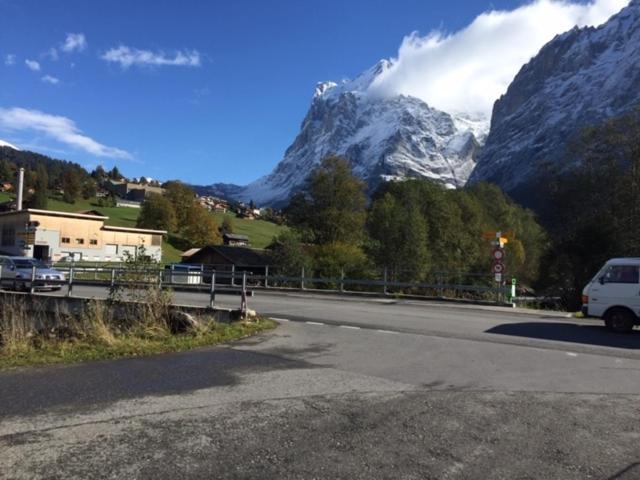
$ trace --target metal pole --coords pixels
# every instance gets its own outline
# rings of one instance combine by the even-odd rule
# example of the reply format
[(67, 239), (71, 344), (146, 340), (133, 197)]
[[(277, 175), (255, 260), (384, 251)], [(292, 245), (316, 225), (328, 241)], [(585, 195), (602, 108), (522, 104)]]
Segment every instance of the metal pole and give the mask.
[(24, 178), (24, 168), (21, 167), (19, 170), (18, 179), (17, 203), (17, 210), (21, 212), (23, 205), (23, 200)]
[(212, 273), (211, 277), (210, 294), (209, 307), (213, 309), (214, 308), (215, 300), (215, 270), (213, 270)]
[[(269, 271), (269, 267), (268, 264), (265, 268), (265, 272), (264, 287), (267, 288), (268, 288), (268, 279)], [(1, 269), (0, 271), (1, 273)]]
[(232, 265), (231, 276), (231, 286), (235, 286), (235, 264)]
[(305, 269), (306, 268), (302, 267), (301, 272), (301, 283), (300, 281), (301, 286), (301, 290), (304, 290), (305, 288), (305, 284), (304, 280), (305, 274)]
[(68, 282), (68, 286), (67, 297), (71, 297), (72, 295), (73, 281), (74, 271), (73, 267), (70, 267), (69, 274)]
[(383, 276), (383, 294), (386, 295), (388, 294), (387, 286), (388, 278), (388, 272), (387, 267), (384, 267)]
[(34, 294), (35, 288), (36, 268), (35, 266), (32, 266), (31, 276), (30, 293), (30, 294)]
[(247, 308), (246, 286), (246, 271), (243, 272), (242, 283), (241, 305), (241, 312), (242, 318), (246, 318)]
[(110, 286), (113, 288), (115, 285), (115, 268), (112, 268), (111, 271), (111, 281)]
[(3, 286), (2, 275), (2, 266), (0, 263), (0, 288), (1, 290)]

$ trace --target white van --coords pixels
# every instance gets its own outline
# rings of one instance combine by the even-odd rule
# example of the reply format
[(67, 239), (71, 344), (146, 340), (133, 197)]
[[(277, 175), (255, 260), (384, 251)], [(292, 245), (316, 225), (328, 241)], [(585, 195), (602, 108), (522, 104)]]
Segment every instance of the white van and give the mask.
[(635, 324), (640, 324), (640, 258), (616, 258), (608, 261), (584, 289), (582, 299), (582, 311), (585, 316), (603, 318), (607, 327), (613, 331), (623, 333), (631, 332)]

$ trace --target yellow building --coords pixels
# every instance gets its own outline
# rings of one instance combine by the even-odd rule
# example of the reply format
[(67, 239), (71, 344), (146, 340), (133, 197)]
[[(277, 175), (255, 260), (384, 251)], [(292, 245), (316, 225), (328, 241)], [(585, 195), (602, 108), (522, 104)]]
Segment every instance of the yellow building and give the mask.
[(162, 258), (162, 238), (166, 231), (110, 226), (104, 224), (108, 217), (90, 213), (73, 213), (32, 209), (0, 213), (0, 252), (9, 255), (26, 256), (56, 261), (66, 257), (78, 261), (122, 261), (128, 254), (136, 256), (144, 249), (145, 254), (157, 260)]

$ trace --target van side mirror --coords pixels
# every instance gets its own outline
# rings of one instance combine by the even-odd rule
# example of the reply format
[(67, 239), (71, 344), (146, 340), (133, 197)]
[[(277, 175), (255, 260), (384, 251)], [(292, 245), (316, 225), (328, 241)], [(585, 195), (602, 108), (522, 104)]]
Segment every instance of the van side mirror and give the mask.
[(605, 278), (606, 277), (603, 276), (599, 277), (599, 283), (602, 285), (606, 284), (605, 283)]

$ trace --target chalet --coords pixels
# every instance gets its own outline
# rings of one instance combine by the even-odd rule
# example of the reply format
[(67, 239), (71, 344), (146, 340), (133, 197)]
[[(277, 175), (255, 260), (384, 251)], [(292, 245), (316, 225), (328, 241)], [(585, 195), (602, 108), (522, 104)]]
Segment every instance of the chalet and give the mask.
[(219, 246), (208, 246), (201, 248), (197, 248), (191, 249), (183, 253), (181, 257), (181, 263), (211, 266), (220, 271), (245, 271), (260, 275), (264, 275), (266, 268), (271, 261), (270, 253), (266, 250), (254, 249), (243, 247)]
[(236, 246), (241, 247), (249, 246), (249, 237), (245, 235), (235, 234), (229, 233), (225, 233), (223, 236), (224, 245), (231, 246)]

